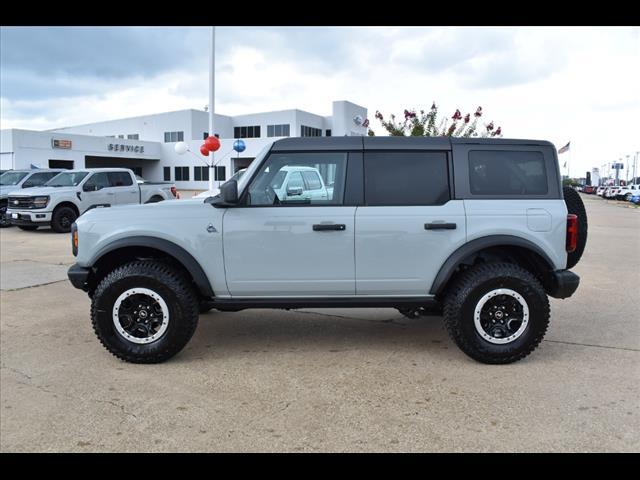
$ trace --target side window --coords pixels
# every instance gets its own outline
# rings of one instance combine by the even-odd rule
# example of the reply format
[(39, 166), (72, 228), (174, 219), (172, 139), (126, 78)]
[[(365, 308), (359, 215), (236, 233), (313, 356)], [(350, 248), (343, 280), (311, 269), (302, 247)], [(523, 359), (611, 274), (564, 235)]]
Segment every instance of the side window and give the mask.
[(84, 185), (84, 188), (91, 187), (98, 187), (99, 189), (109, 187), (111, 186), (108, 176), (107, 172), (99, 172), (101, 173), (96, 173), (91, 176)]
[(447, 202), (450, 198), (447, 162), (446, 153), (440, 152), (380, 151), (382, 152), (365, 152), (364, 160), (365, 176), (365, 204), (371, 206), (386, 206), (441, 205)]
[[(309, 152), (307, 153), (272, 153), (251, 181), (244, 201), (246, 205), (259, 206), (320, 205), (339, 205), (343, 203), (347, 162), (347, 152)], [(296, 194), (295, 188), (304, 190), (306, 181), (310, 188), (319, 184), (321, 189), (320, 177), (326, 185), (332, 185), (323, 196), (306, 195)]]
[(547, 173), (543, 153), (534, 151), (503, 151), (473, 150), (469, 152), (469, 170), (470, 192), (474, 195), (543, 195), (548, 193)]
[(322, 188), (322, 184), (319, 173), (314, 171), (305, 171), (301, 173), (307, 183), (308, 190), (318, 190)]
[(133, 182), (129, 173), (125, 172), (108, 172), (109, 177), (111, 186), (113, 187), (132, 186)]

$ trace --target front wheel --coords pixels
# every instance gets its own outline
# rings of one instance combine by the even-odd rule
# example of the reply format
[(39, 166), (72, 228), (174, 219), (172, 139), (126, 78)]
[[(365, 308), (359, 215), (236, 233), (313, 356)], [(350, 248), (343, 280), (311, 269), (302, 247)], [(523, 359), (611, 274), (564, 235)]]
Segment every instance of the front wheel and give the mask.
[(100, 282), (93, 295), (91, 313), (93, 328), (100, 341), (108, 351), (120, 359), (134, 363), (158, 363), (169, 359), (181, 351), (191, 338), (196, 329), (198, 321), (198, 300), (188, 279), (179, 271), (168, 265), (157, 261), (147, 260), (131, 262), (115, 269)]
[(550, 311), (548, 299), (542, 286), (535, 276), (518, 265), (507, 263), (484, 263), (473, 267), (464, 273), (455, 281), (445, 299), (444, 312), (445, 325), (451, 337), (461, 350), (470, 357), (483, 363), (494, 364), (503, 364), (512, 363), (525, 357), (533, 351), (541, 342), (548, 327)]
[(66, 233), (70, 232), (72, 224), (74, 223), (77, 218), (77, 214), (73, 208), (66, 206), (60, 206), (55, 209), (52, 215), (51, 223), (51, 227), (55, 232), (60, 233)]

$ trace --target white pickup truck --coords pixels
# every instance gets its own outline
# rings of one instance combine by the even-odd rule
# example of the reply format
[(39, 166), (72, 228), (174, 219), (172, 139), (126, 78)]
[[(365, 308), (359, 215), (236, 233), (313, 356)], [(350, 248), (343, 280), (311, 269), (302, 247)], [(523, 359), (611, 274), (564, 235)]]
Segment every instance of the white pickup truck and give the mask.
[(143, 204), (175, 199), (177, 195), (175, 185), (169, 182), (149, 182), (139, 183), (131, 170), (122, 168), (97, 168), (93, 169), (70, 170), (62, 172), (40, 187), (23, 189), (18, 192), (12, 192), (8, 199), (7, 216), (13, 224), (24, 230), (34, 230), (41, 226), (50, 226), (55, 231), (60, 233), (69, 232), (72, 224), (78, 217), (88, 210), (99, 207), (108, 207), (124, 204)]

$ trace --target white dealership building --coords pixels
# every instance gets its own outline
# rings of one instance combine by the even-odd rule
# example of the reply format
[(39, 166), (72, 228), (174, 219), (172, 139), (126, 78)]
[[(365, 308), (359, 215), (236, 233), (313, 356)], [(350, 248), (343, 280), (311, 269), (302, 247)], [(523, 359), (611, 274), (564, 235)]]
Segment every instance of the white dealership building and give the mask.
[[(149, 181), (173, 181), (180, 190), (207, 190), (209, 170), (199, 149), (208, 133), (209, 113), (190, 109), (87, 124), (44, 131), (17, 129), (0, 130), (0, 169), (121, 167), (130, 168)], [(367, 109), (347, 101), (334, 101), (332, 107), (332, 115), (323, 116), (296, 109), (232, 116), (214, 115), (214, 133), (220, 138), (221, 146), (215, 155), (216, 168), (211, 170), (216, 185), (227, 179), (238, 170), (247, 166), (267, 143), (280, 137), (297, 136), (361, 136), (367, 133)], [(178, 141), (185, 141), (191, 151), (179, 156), (173, 148)], [(241, 154), (232, 149), (235, 139), (242, 139), (247, 147)]]

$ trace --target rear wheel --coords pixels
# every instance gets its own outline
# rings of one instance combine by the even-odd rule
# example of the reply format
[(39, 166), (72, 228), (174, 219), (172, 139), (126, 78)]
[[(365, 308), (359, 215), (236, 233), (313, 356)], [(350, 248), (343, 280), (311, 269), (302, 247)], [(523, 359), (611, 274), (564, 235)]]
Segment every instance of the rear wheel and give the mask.
[(188, 279), (178, 270), (164, 263), (152, 260), (131, 262), (120, 267), (110, 273), (99, 283), (92, 298), (91, 314), (93, 327), (100, 341), (108, 351), (120, 359), (134, 363), (159, 363), (171, 358), (183, 349), (194, 333), (198, 322), (198, 299)]
[(60, 206), (55, 209), (52, 215), (51, 226), (54, 231), (58, 233), (66, 233), (70, 232), (72, 224), (74, 223), (77, 218), (77, 215), (74, 209), (68, 206)]
[(586, 245), (588, 232), (587, 214), (584, 205), (580, 196), (576, 191), (569, 187), (563, 187), (564, 198), (568, 213), (577, 215), (578, 223), (578, 236), (576, 249), (572, 252), (567, 254), (567, 269), (573, 268), (579, 261), (584, 251)]
[(452, 286), (445, 299), (444, 308), (444, 318), (446, 327), (451, 337), (463, 352), (475, 360), (490, 364), (506, 364), (520, 360), (532, 352), (541, 342), (549, 323), (549, 301), (542, 286), (535, 276), (518, 265), (507, 263), (486, 263), (477, 265), (463, 273)]
[(157, 203), (164, 200), (162, 197), (158, 196), (154, 196), (150, 198), (146, 203)]

